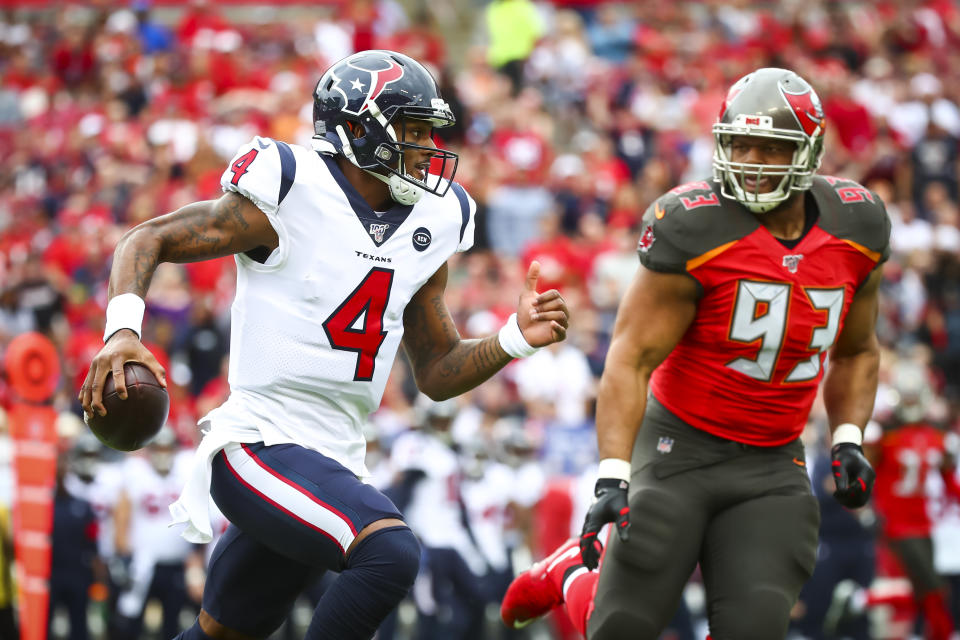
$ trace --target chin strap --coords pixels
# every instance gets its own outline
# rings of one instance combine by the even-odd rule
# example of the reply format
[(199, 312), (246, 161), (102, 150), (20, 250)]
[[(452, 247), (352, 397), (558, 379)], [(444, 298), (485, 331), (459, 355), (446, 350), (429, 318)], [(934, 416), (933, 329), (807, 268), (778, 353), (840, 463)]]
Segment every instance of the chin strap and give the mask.
[(767, 202), (748, 202), (740, 201), (740, 203), (752, 212), (760, 214), (768, 212), (783, 203), (783, 201)]
[(370, 175), (382, 181), (388, 185), (391, 198), (396, 202), (402, 205), (414, 205), (421, 199), (424, 193), (423, 189), (403, 179), (399, 175), (392, 174), (388, 177), (370, 170), (364, 170)]
[[(414, 205), (423, 197), (424, 189), (410, 182), (395, 174), (386, 176), (372, 170), (361, 168), (356, 158), (348, 135), (342, 125), (337, 125), (335, 131), (340, 140), (340, 147), (339, 152), (353, 164), (367, 173), (387, 184), (392, 200), (402, 205)], [(382, 114), (374, 102), (369, 105), (370, 114), (382, 125), (390, 138), (396, 143), (397, 138), (393, 127)], [(332, 143), (318, 135), (312, 138), (311, 145), (316, 152), (336, 154), (338, 151)]]
[[(385, 176), (370, 169), (362, 169), (367, 173), (387, 184), (391, 198), (396, 202), (402, 205), (414, 205), (422, 198), (424, 190), (395, 174)], [(352, 163), (360, 168), (355, 156), (348, 136), (342, 126), (336, 126), (336, 132), (341, 141), (341, 153)], [(392, 130), (392, 126), (388, 125), (388, 133), (395, 139)], [(319, 151), (318, 144), (314, 143), (314, 148)]]

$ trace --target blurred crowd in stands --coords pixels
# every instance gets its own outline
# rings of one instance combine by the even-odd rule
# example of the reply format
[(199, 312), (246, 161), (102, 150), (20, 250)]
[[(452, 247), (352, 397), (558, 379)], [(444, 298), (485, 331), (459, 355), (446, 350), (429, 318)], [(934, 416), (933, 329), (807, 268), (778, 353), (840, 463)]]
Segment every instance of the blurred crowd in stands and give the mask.
[[(377, 482), (408, 502), (412, 525), (429, 538), (430, 524), (416, 525), (416, 497), (438, 473), (432, 446), (450, 454), (457, 520), (472, 523), (458, 538), (424, 546), (462, 545), (460, 556), (473, 573), (491, 576), (489, 594), (463, 593), (440, 551), (434, 583), (419, 594), (420, 620), (434, 620), (437, 638), (475, 637), (484, 599), (493, 603), (513, 560), (540, 556), (579, 527), (595, 458), (593, 401), (619, 299), (635, 271), (639, 220), (652, 199), (677, 184), (710, 177), (713, 142), (710, 129), (728, 85), (745, 73), (762, 66), (790, 67), (814, 84), (829, 120), (822, 174), (854, 178), (882, 196), (893, 221), (892, 256), (885, 269), (878, 334), (883, 348), (882, 381), (902, 362), (922, 365), (935, 392), (927, 419), (949, 432), (960, 428), (960, 9), (953, 0), (628, 2), (495, 0), (440, 3), (361, 0), (325, 5), (287, 5), (282, 9), (204, 2), (158, 7), (136, 0), (127, 7), (99, 2), (0, 11), (0, 351), (20, 332), (39, 330), (54, 340), (62, 358), (63, 380), (55, 400), (64, 445), (64, 474), (77, 477), (76, 461), (90, 454), (122, 476), (123, 463), (100, 449), (85, 453), (77, 394), (90, 360), (101, 346), (111, 252), (125, 229), (191, 202), (219, 197), (219, 177), (236, 147), (258, 134), (309, 146), (313, 85), (327, 65), (359, 49), (390, 48), (416, 57), (434, 72), (459, 121), (436, 141), (462, 154), (457, 178), (478, 202), (476, 248), (452, 261), (446, 300), (464, 337), (489, 335), (509, 316), (529, 260), (541, 261), (541, 289), (560, 288), (573, 313), (568, 340), (510, 366), (493, 380), (447, 407), (453, 423), (438, 431), (426, 427), (432, 409), (422, 406), (406, 365), (398, 361), (380, 409), (370, 423), (370, 466)], [(188, 450), (198, 441), (197, 419), (224, 400), (235, 267), (230, 258), (187, 265), (161, 265), (148, 292), (144, 340), (167, 368), (172, 403), (169, 424), (180, 448)], [(103, 472), (104, 498), (91, 498), (102, 541), (92, 600), (113, 611), (117, 584), (128, 587), (138, 565), (116, 549), (111, 516), (122, 496), (130, 525), (130, 485)], [(194, 598), (203, 572), (183, 549), (179, 585)], [(824, 412), (818, 407), (811, 416), (810, 447), (824, 449)], [(821, 620), (803, 622), (802, 605), (797, 612), (799, 634), (820, 638)], [(569, 629), (534, 627), (529, 637), (568, 637)], [(858, 535), (872, 545), (872, 529), (861, 516)], [(119, 614), (137, 618), (145, 595)], [(11, 480), (0, 482), (0, 502), (9, 504)], [(960, 574), (960, 560), (952, 557), (943, 573)], [(0, 379), (0, 408), (12, 400)], [(690, 608), (698, 620), (696, 589), (691, 589)], [(401, 614), (398, 635), (411, 625)]]

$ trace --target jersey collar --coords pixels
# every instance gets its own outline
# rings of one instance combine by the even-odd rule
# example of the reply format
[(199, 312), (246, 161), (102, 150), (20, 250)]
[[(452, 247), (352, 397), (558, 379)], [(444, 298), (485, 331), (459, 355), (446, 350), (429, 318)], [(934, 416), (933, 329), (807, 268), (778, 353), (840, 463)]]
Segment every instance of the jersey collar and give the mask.
[(320, 157), (344, 194), (359, 221), (366, 229), (371, 225), (386, 225), (386, 229), (381, 226), (377, 227), (379, 234), (369, 230), (368, 235), (374, 244), (379, 247), (386, 242), (406, 219), (413, 209), (413, 205), (401, 205), (396, 203), (384, 213), (378, 215), (346, 177), (331, 155), (318, 153)]

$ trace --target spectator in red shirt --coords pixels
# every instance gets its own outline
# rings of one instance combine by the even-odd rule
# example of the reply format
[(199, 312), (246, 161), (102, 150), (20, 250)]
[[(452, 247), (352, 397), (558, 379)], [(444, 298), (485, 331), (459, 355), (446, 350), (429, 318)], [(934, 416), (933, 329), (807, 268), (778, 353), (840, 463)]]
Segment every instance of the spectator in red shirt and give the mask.
[(861, 104), (852, 99), (849, 92), (850, 80), (847, 72), (835, 68), (833, 72), (825, 75), (828, 80), (822, 84), (823, 107), (828, 121), (828, 128), (832, 129), (843, 148), (855, 158), (864, 157), (871, 149), (877, 133), (869, 111)]
[(539, 238), (527, 245), (521, 256), (521, 264), (529, 264), (534, 260), (539, 261), (541, 266), (538, 285), (546, 289), (555, 288), (562, 292), (569, 287), (580, 284), (584, 273), (582, 269), (582, 260), (572, 240), (561, 232), (560, 217), (555, 211), (550, 211), (541, 217)]
[(62, 39), (53, 50), (51, 57), (51, 65), (56, 75), (64, 85), (75, 88), (92, 83), (95, 78), (96, 62), (92, 45), (92, 39), (91, 34), (86, 32), (84, 27), (80, 25), (69, 25), (65, 31)]
[[(401, 52), (422, 62), (431, 65), (437, 69), (443, 68), (446, 60), (446, 49), (444, 40), (431, 12), (422, 9), (412, 22), (409, 28), (388, 36), (379, 43), (379, 48), (387, 49)], [(444, 97), (447, 98), (448, 94), (444, 92)]]
[(176, 29), (177, 40), (188, 46), (192, 46), (196, 44), (195, 38), (203, 31), (219, 32), (231, 29), (231, 25), (218, 13), (212, 8), (209, 0), (193, 0), (189, 8), (182, 16)]

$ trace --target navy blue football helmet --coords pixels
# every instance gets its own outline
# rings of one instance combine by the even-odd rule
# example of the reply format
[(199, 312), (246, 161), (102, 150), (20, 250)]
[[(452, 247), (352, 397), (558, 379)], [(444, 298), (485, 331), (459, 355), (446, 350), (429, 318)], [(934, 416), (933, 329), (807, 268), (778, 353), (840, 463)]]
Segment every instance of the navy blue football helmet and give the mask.
[[(447, 103), (442, 99), (436, 80), (421, 64), (407, 56), (387, 50), (369, 50), (356, 53), (332, 65), (319, 80), (314, 93), (314, 147), (321, 152), (341, 154), (355, 165), (388, 184), (392, 199), (402, 204), (415, 204), (426, 191), (441, 196), (448, 190), (458, 163), (458, 156), (450, 151), (404, 142), (403, 125), (406, 119), (424, 120), (437, 129), (455, 124), (455, 118)], [(429, 150), (432, 154), (433, 166), (439, 163), (439, 174), (424, 171), (422, 179), (408, 173), (404, 163), (404, 151), (409, 149)]]

